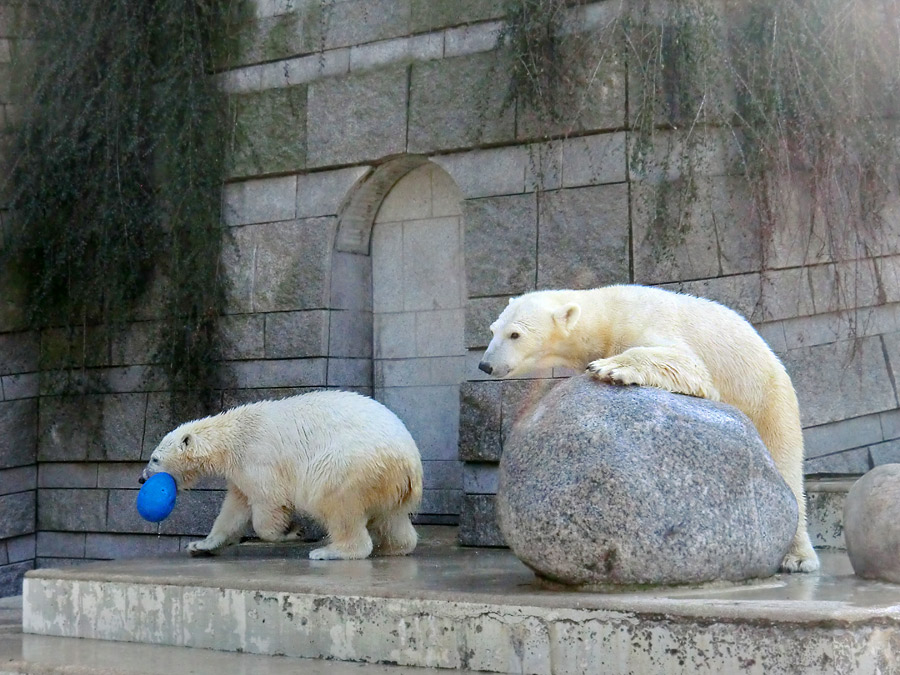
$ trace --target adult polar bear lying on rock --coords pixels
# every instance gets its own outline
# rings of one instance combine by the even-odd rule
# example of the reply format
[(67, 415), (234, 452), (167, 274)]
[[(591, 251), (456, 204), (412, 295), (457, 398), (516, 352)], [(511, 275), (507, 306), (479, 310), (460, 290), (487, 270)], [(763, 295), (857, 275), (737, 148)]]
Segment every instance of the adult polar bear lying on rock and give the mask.
[(814, 571), (820, 566), (807, 533), (802, 469), (803, 443), (798, 404), (791, 380), (779, 359), (747, 321), (735, 312), (713, 301), (650, 287), (623, 285), (587, 290), (544, 290), (514, 298), (491, 326), (493, 337), (478, 368), (501, 379), (526, 374), (536, 369), (558, 366), (588, 370), (598, 380), (619, 384), (645, 385), (731, 404), (747, 415), (753, 422), (779, 470), (798, 501), (800, 517), (793, 543), (781, 566), (784, 571)]
[(409, 517), (418, 507), (422, 496), (422, 466), (418, 448), (403, 423), (388, 409), (372, 399), (351, 392), (320, 391), (278, 400), (253, 403), (185, 424), (166, 435), (151, 456), (142, 478), (164, 470), (172, 475), (179, 487), (189, 488), (202, 476), (218, 476), (227, 479), (228, 488), (224, 503), (207, 538), (189, 544), (191, 554), (212, 553), (238, 541), (250, 521), (259, 537), (267, 541), (282, 541), (294, 536), (288, 532), (294, 511), (306, 513), (323, 523), (329, 535), (329, 544), (308, 554), (313, 560), (366, 558), (374, 548), (383, 555), (405, 555), (414, 550), (418, 539)]

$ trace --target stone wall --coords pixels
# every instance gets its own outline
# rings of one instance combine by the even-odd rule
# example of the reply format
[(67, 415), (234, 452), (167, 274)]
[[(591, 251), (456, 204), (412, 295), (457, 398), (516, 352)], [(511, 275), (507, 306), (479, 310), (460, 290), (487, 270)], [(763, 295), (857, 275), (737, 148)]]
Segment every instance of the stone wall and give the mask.
[[(900, 358), (900, 237), (888, 237), (877, 255), (840, 265), (814, 256), (814, 245), (762, 227), (728, 162), (727, 141), (712, 134), (694, 221), (683, 237), (665, 240), (650, 226), (648, 196), (654, 183), (678, 178), (662, 170), (640, 175), (629, 168), (630, 134), (624, 131), (628, 76), (624, 64), (612, 64), (580, 91), (587, 103), (571, 129), (546, 124), (516, 105), (504, 106), (506, 61), (495, 47), (501, 0), (468, 0), (456, 3), (427, 0), (255, 0), (241, 60), (218, 77), (234, 101), (230, 177), (223, 194), (227, 232), (222, 262), (229, 281), (227, 312), (219, 324), (224, 347), (222, 407), (324, 387), (342, 387), (375, 395), (400, 413), (424, 451), (427, 484), (420, 522), (461, 522), (464, 543), (500, 543), (491, 511), (502, 442), (524, 397), (539, 397), (548, 380), (489, 381), (476, 369), (491, 323), (510, 297), (532, 289), (628, 282), (659, 284), (720, 300), (749, 317), (784, 360), (798, 387), (807, 437), (807, 473), (861, 473), (874, 464), (900, 459), (900, 415), (894, 382)], [(0, 475), (14, 477), (14, 499), (37, 499), (36, 522), (23, 523), (9, 555), (44, 565), (180, 550), (193, 537), (207, 533), (221, 500), (221, 484), (214, 480), (181, 495), (175, 512), (159, 529), (140, 520), (134, 508), (138, 472), (160, 437), (177, 422), (166, 415), (166, 393), (147, 345), (156, 327), (151, 303), (144, 319), (111, 344), (92, 345), (91, 375), (101, 394), (68, 399), (50, 378), (42, 382), (38, 407), (37, 357), (52, 354), (52, 331), (40, 336), (20, 333), (13, 318), (0, 325), (1, 415), (20, 440), (10, 445), (0, 436), (0, 460), (17, 453)], [(587, 32), (605, 24), (612, 3), (598, 2), (579, 9), (578, 24)], [(15, 318), (16, 304), (3, 297), (3, 311)]]
[[(38, 414), (38, 400), (37, 361), (40, 337), (24, 330), (25, 324), (19, 298), (8, 290), (8, 274), (0, 267), (0, 344), (0, 596), (19, 593), (22, 574), (35, 565), (36, 491), (37, 474), (36, 457)], [(18, 117), (12, 89), (11, 59), (15, 51), (22, 48), (19, 19), (23, 8), (19, 2), (0, 2), (0, 168), (9, 162), (10, 132)], [(0, 247), (9, 222), (9, 212), (0, 207)]]

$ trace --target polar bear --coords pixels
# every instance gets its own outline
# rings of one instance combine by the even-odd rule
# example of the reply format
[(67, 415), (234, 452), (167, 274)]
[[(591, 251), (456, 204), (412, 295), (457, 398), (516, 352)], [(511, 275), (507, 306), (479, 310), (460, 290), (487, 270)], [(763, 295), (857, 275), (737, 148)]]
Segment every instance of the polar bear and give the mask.
[(542, 290), (513, 298), (490, 328), (493, 336), (478, 368), (500, 379), (522, 375), (538, 369), (559, 366), (589, 371), (596, 379), (611, 383), (645, 385), (728, 403), (745, 413), (754, 424), (780, 472), (798, 501), (800, 517), (793, 543), (781, 566), (787, 572), (811, 572), (820, 566), (807, 532), (802, 466), (803, 443), (798, 404), (793, 385), (782, 363), (748, 322), (731, 309), (712, 301), (661, 289), (632, 285), (619, 285), (587, 290)]
[(288, 531), (294, 511), (310, 515), (326, 526), (329, 544), (308, 554), (314, 560), (367, 558), (374, 549), (382, 555), (406, 555), (414, 550), (418, 537), (409, 519), (421, 501), (423, 472), (418, 447), (401, 420), (383, 405), (363, 395), (339, 391), (319, 391), (283, 399), (252, 403), (182, 425), (167, 434), (153, 452), (140, 482), (157, 472), (169, 472), (179, 487), (189, 488), (202, 476), (225, 477), (228, 487), (224, 502), (207, 538), (189, 544), (191, 555), (210, 554), (238, 541), (250, 521), (259, 537), (267, 541), (284, 541), (294, 536)]

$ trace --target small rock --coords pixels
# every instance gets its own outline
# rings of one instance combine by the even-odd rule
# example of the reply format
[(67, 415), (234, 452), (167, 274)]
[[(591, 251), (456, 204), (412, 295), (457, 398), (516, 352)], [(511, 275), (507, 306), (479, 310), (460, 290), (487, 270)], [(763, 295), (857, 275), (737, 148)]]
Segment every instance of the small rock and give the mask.
[(860, 577), (900, 583), (900, 463), (882, 465), (870, 470), (855, 483), (848, 493), (845, 501), (843, 519), (844, 535), (849, 558), (855, 573)]
[(501, 530), (513, 552), (542, 578), (569, 585), (600, 588), (610, 585), (701, 583), (716, 580), (736, 581), (775, 574), (791, 543), (798, 521), (797, 503), (747, 416), (731, 406), (651, 388), (611, 386), (578, 375), (560, 384), (522, 415), (512, 430), (501, 459), (497, 507)]

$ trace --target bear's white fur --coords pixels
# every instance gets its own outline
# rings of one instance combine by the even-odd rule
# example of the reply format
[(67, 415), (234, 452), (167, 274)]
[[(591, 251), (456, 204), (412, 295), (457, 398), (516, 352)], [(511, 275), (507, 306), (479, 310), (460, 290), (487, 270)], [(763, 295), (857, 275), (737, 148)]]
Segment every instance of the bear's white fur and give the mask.
[(598, 380), (619, 384), (645, 385), (732, 404), (751, 418), (779, 470), (798, 501), (800, 516), (797, 532), (781, 568), (786, 571), (812, 571), (819, 568), (818, 559), (807, 534), (802, 465), (803, 442), (797, 398), (787, 370), (752, 326), (736, 312), (713, 301), (650, 287), (623, 285), (586, 290), (549, 290), (532, 292), (513, 299), (491, 326), (493, 335), (479, 368), (499, 378), (512, 377), (555, 366), (587, 370)]
[(350, 559), (367, 557), (374, 549), (383, 555), (405, 555), (414, 550), (418, 539), (409, 517), (418, 507), (422, 496), (422, 465), (418, 448), (402, 421), (382, 404), (359, 394), (336, 391), (320, 391), (283, 399), (249, 404), (185, 424), (166, 435), (151, 456), (142, 478), (164, 470), (172, 475), (180, 488), (190, 488), (201, 476), (224, 476), (228, 485), (227, 495), (209, 536), (188, 546), (192, 554), (212, 553), (237, 541), (250, 521), (260, 539), (279, 542), (293, 536), (288, 531), (294, 512), (309, 514), (324, 525), (329, 535), (328, 545), (310, 552), (311, 559)]

